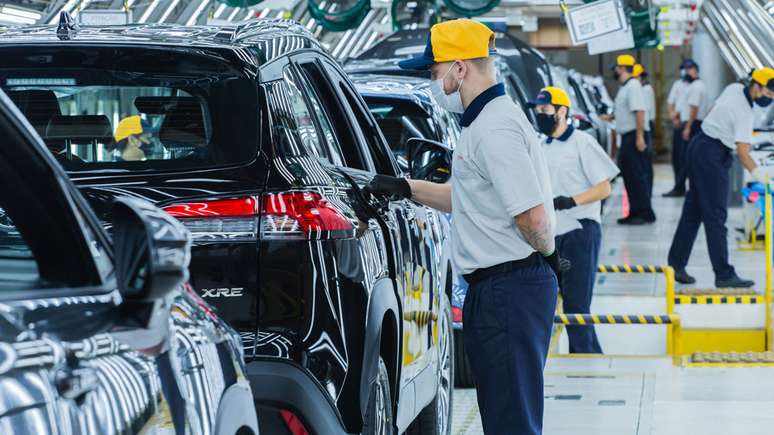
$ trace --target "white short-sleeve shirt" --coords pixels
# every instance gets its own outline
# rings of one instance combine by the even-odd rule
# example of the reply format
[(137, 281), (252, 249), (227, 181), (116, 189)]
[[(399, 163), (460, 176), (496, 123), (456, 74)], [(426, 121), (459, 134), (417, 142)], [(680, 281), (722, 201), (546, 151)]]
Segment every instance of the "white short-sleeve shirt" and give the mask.
[[(615, 128), (618, 133), (622, 135), (636, 130), (636, 112), (641, 111), (645, 112), (647, 108), (640, 81), (633, 77), (626, 81), (617, 93), (614, 104)], [(645, 131), (649, 130), (648, 122), (645, 122)]]
[(551, 223), (552, 232), (555, 225), (551, 186), (545, 157), (537, 134), (521, 108), (507, 96), (501, 95), (488, 102), (468, 127), (464, 127), (454, 152), (451, 181), (452, 185), (452, 263), (458, 273), (467, 274), (479, 269), (528, 257), (535, 251), (522, 235), (513, 218), (543, 203)]
[(688, 122), (690, 115), (691, 107), (694, 106), (698, 107), (697, 120), (702, 121), (705, 119), (709, 112), (711, 103), (707, 94), (705, 84), (699, 79), (692, 81), (685, 89), (683, 98), (681, 98), (683, 106), (680, 113), (682, 122)]
[(746, 94), (744, 85), (738, 83), (734, 83), (727, 86), (715, 102), (702, 125), (702, 131), (708, 136), (721, 141), (726, 146), (731, 149), (736, 149), (736, 143), (751, 143), (753, 131), (753, 113), (752, 102)]
[(687, 84), (686, 82), (681, 79), (677, 79), (673, 84), (668, 95), (667, 99), (667, 103), (671, 104), (676, 106), (676, 110), (679, 110), (678, 104), (680, 99)]
[(654, 122), (656, 115), (656, 104), (655, 95), (653, 87), (649, 84), (642, 85), (643, 94), (645, 101), (647, 117), (646, 117), (648, 122)]
[[(611, 180), (619, 173), (619, 169), (596, 140), (587, 133), (570, 127), (560, 138), (546, 138), (543, 142), (543, 147), (548, 159), (548, 165), (552, 189), (555, 196), (562, 196), (573, 197), (588, 190), (606, 180)], [(578, 220), (589, 219), (601, 223), (601, 203), (597, 202), (577, 206), (570, 209), (555, 212)]]

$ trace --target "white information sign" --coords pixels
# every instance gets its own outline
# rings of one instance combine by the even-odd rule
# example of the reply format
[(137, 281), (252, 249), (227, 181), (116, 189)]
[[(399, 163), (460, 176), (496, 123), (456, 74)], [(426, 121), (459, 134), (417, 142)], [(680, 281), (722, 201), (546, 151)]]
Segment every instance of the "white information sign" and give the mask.
[(625, 19), (622, 19), (623, 14), (622, 9), (616, 0), (598, 0), (598, 1), (569, 9), (566, 15), (567, 19), (567, 24), (573, 45), (579, 45), (595, 38), (625, 29), (627, 26)]
[(618, 31), (596, 38), (589, 40), (587, 44), (589, 55), (594, 55), (602, 53), (629, 49), (635, 46), (631, 25), (624, 30)]
[(90, 10), (86, 9), (81, 11), (78, 15), (79, 23), (86, 26), (99, 26), (126, 25), (131, 23), (131, 13), (123, 10)]

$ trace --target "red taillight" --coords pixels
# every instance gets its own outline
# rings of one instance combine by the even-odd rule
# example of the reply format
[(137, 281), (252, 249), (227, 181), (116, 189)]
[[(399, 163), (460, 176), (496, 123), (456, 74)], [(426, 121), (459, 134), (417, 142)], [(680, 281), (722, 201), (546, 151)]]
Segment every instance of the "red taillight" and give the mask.
[(456, 307), (452, 307), (452, 314), (453, 322), (458, 323), (462, 322), (463, 320), (463, 312), (461, 308)]
[(195, 242), (244, 241), (257, 241), (258, 221), (258, 198), (250, 196), (246, 197), (210, 200), (173, 204), (163, 208), (168, 214), (177, 218), (189, 229)]
[(225, 199), (176, 204), (164, 207), (164, 211), (175, 217), (197, 217), (201, 218), (212, 217), (240, 217), (253, 216), (257, 215), (257, 200), (253, 197), (243, 197), (245, 198)]
[(262, 197), (261, 220), (261, 227), (262, 237), (274, 237), (303, 236), (309, 238), (321, 238), (324, 232), (339, 231), (354, 231), (353, 223), (328, 201), (317, 192), (289, 192), (287, 193), (267, 194)]

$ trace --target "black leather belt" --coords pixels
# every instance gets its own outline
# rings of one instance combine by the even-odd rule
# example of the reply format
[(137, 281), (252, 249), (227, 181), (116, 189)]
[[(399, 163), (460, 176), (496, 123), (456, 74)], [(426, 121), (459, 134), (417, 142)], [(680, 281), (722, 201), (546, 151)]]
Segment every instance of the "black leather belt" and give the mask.
[(541, 255), (535, 252), (533, 254), (523, 259), (503, 263), (493, 266), (476, 270), (468, 274), (463, 275), (464, 279), (468, 282), (469, 285), (473, 285), (490, 277), (497, 274), (510, 272), (511, 271), (538, 265), (540, 262)]

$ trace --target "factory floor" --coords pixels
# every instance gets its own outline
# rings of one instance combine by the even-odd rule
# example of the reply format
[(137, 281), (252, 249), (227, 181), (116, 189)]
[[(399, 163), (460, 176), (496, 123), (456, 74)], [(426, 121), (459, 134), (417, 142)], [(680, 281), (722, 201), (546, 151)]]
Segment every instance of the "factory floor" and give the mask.
[[(564, 332), (558, 336), (545, 372), (545, 398), (544, 435), (606, 435), (770, 435), (774, 433), (774, 368), (760, 367), (691, 367), (676, 365), (666, 353), (666, 327), (659, 325), (598, 325), (596, 329), (606, 356), (566, 356), (567, 341)], [(599, 264), (664, 265), (683, 202), (682, 198), (662, 198), (661, 194), (671, 188), (672, 179), (671, 167), (657, 164), (653, 200), (658, 220), (654, 225), (635, 227), (619, 226), (614, 221), (623, 215), (622, 181), (616, 182), (603, 219), (603, 240)], [(592, 312), (599, 314), (663, 314), (665, 310), (665, 282), (662, 274), (598, 274)], [(741, 251), (737, 249), (735, 228), (744, 226), (742, 208), (732, 208), (729, 212), (729, 255), (739, 275), (756, 281), (755, 291), (762, 294), (764, 286), (764, 253), (760, 251)], [(712, 306), (689, 320), (704, 327), (759, 326), (765, 317), (763, 305)], [(454, 396), (453, 435), (483, 434), (474, 389), (457, 389)], [(694, 248), (687, 271), (699, 281), (692, 288), (714, 288), (714, 280), (702, 228)]]

